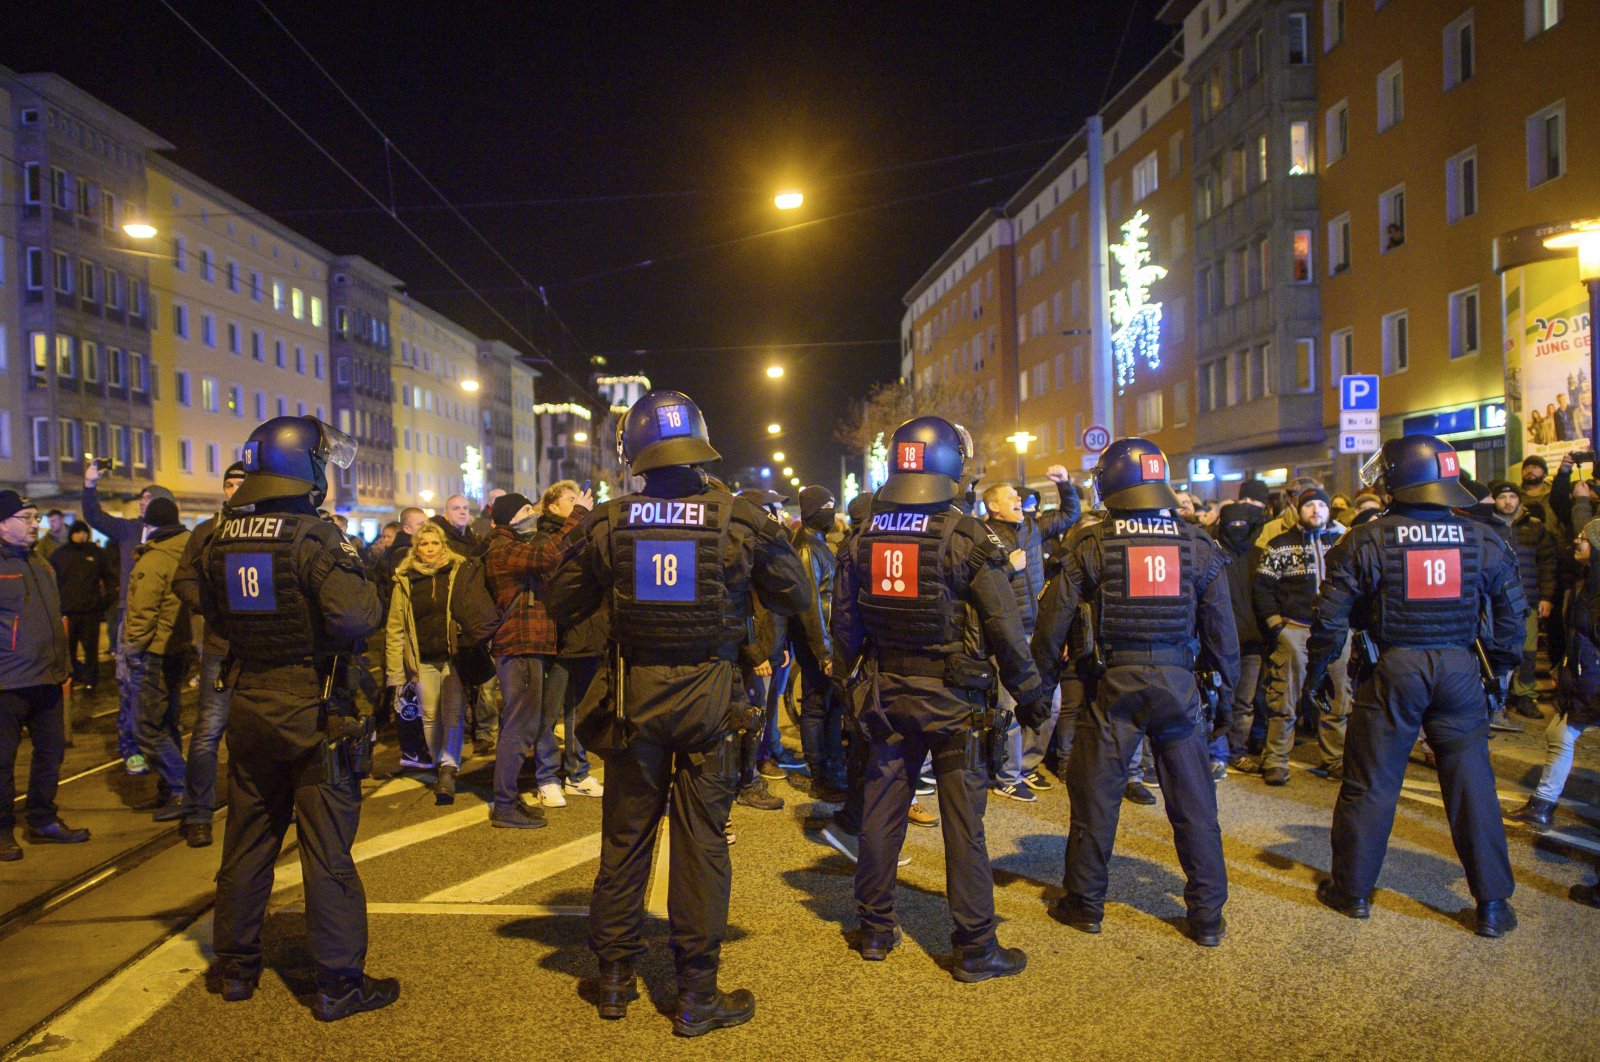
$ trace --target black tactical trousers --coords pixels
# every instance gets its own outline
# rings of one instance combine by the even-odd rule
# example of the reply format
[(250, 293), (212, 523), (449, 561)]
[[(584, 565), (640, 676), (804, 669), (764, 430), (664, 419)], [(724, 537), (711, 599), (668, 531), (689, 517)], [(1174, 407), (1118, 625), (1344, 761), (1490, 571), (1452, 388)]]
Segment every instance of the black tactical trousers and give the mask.
[(894, 735), (873, 737), (865, 761), (864, 804), (855, 887), (859, 921), (864, 930), (890, 932), (897, 923), (895, 904), (897, 865), (908, 827), (907, 814), (919, 774), (928, 752), (932, 752), (945, 851), (947, 897), (955, 927), (950, 939), (955, 947), (981, 949), (995, 942), (993, 883), (983, 824), (988, 792), (988, 763), (968, 756), (970, 703), (946, 688), (940, 679), (881, 674), (881, 699)]
[(1196, 681), (1190, 671), (1169, 665), (1112, 666), (1100, 680), (1094, 701), (1082, 710), (1068, 762), (1066, 780), (1071, 809), (1063, 886), (1071, 903), (1098, 917), (1102, 913), (1108, 886), (1108, 865), (1112, 853), (1130, 761), (1144, 736), (1149, 738), (1179, 861), (1187, 877), (1184, 894), (1189, 919), (1206, 927), (1220, 919), (1227, 894), (1226, 874), (1206, 732), (1198, 723), (1200, 708)]
[(803, 754), (812, 778), (839, 784), (845, 783), (847, 770), (843, 747), (843, 705), (823, 667), (803, 640), (796, 640), (791, 645), (795, 666), (799, 669), (801, 678), (801, 711), (800, 726)]
[(626, 749), (608, 756), (602, 811), (601, 861), (591, 898), (589, 945), (601, 962), (633, 961), (645, 951), (642, 930), (655, 838), (670, 796), (668, 913), (669, 937), (680, 991), (715, 991), (720, 947), (726, 928), (731, 880), (731, 863), (724, 833), (738, 785), (738, 736), (728, 731), (728, 714), (738, 681), (737, 668), (727, 660), (686, 665), (629, 666), (625, 712), (635, 732)]
[(1384, 652), (1372, 674), (1358, 687), (1347, 735), (1343, 782), (1335, 805), (1331, 835), (1333, 883), (1345, 895), (1367, 897), (1375, 889), (1387, 848), (1407, 761), (1421, 729), (1435, 755), (1447, 821), (1472, 894), (1478, 903), (1509, 898), (1515, 888), (1488, 746), (1487, 702), (1473, 655), (1468, 649), (1428, 650), (1392, 648)]
[[(274, 721), (283, 717), (285, 691), (241, 685), (234, 690), (228, 732), (230, 794), (214, 921), (214, 948), (227, 977), (258, 980), (262, 966), (261, 931), (273, 885), (273, 871), (288, 825), (295, 822), (305, 891), (306, 934), (319, 988), (339, 995), (362, 977), (367, 947), (366, 896), (350, 852), (360, 822), (360, 781), (348, 775), (340, 784), (326, 781), (321, 748), (305, 748), (305, 736), (279, 732)], [(307, 701), (304, 712), (315, 712)]]

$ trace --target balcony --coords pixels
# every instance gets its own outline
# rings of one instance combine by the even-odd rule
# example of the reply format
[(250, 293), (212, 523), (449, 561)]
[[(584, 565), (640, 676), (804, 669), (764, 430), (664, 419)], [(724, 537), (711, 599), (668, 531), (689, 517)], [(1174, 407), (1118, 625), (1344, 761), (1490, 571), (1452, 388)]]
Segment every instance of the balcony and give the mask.
[(1257, 399), (1199, 415), (1195, 424), (1195, 452), (1235, 453), (1277, 446), (1322, 442), (1325, 436), (1321, 393), (1277, 395)]
[(1217, 311), (1200, 323), (1199, 350), (1207, 352), (1229, 348), (1271, 332), (1274, 326), (1272, 291), (1266, 291)]

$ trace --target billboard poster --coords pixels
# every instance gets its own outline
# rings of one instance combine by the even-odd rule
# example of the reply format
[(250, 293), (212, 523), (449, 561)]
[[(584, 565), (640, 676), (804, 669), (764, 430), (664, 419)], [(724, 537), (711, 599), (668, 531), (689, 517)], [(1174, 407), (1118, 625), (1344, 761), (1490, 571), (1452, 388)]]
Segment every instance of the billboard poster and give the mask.
[(1508, 269), (1502, 273), (1508, 459), (1512, 466), (1528, 455), (1543, 455), (1552, 467), (1568, 452), (1588, 449), (1593, 417), (1590, 372), (1590, 327), (1588, 294), (1571, 259), (1536, 262)]

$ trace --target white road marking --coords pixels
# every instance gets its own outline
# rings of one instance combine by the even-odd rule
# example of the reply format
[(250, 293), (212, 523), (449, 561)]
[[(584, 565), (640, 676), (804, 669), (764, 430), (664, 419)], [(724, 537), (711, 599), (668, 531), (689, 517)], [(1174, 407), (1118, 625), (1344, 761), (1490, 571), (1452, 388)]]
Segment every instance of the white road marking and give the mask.
[[(368, 903), (368, 915), (428, 915), (518, 917), (587, 917), (589, 910), (586, 906), (522, 904), (428, 903), (375, 903)], [(278, 910), (293, 913), (303, 912), (303, 905), (290, 905)]]
[(145, 957), (128, 966), (54, 1020), (13, 1057), (48, 1055), (56, 1058), (94, 1060), (115, 1045), (131, 1030), (142, 1025), (208, 968), (215, 957), (211, 949), (212, 918), (208, 913), (192, 922), (183, 932), (169, 939)]
[(551, 849), (534, 853), (526, 857), (423, 897), (421, 904), (451, 903), (462, 904), (485, 903), (498, 899), (530, 884), (553, 876), (598, 858), (600, 833), (594, 833)]
[[(487, 828), (487, 808), (479, 805), (385, 833), (357, 843), (352, 850), (352, 858), (358, 863), (383, 855), (481, 823)], [(273, 895), (302, 883), (298, 862), (280, 864), (273, 889)]]
[(395, 796), (421, 789), (428, 788), (428, 783), (422, 779), (409, 775), (397, 775), (363, 799), (375, 799)]

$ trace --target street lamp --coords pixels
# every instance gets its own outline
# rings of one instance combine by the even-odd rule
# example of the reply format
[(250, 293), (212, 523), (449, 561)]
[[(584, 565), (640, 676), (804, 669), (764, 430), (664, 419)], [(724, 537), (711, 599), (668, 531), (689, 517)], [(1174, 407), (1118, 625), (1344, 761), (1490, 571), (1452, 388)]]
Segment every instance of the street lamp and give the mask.
[(782, 473), (785, 476), (790, 476), (794, 475), (794, 471), (792, 467), (787, 466), (783, 468)]
[(798, 487), (802, 484), (798, 477), (791, 477), (790, 480), (791, 485)]
[(785, 453), (782, 451), (775, 451), (772, 456), (775, 462), (783, 462), (785, 459)]
[(777, 435), (781, 433), (782, 429), (780, 424), (776, 422), (768, 424), (767, 429), (768, 435)]
[(774, 364), (766, 368), (766, 375), (770, 378), (777, 379), (783, 377), (785, 372), (783, 366)]
[(430, 503), (434, 496), (434, 492), (430, 489), (425, 489), (419, 492), (419, 497), (425, 504)]
[(480, 388), (479, 381), (474, 378), (465, 378), (459, 383), (462, 390), (470, 393), (477, 392)]
[(125, 234), (131, 238), (143, 240), (154, 238), (157, 233), (156, 228), (148, 222), (133, 220), (125, 223), (122, 227)]
[(1012, 435), (1006, 437), (1006, 441), (1013, 443), (1018, 457), (1018, 486), (1025, 486), (1025, 457), (1030, 443), (1038, 438), (1024, 429), (1020, 429)]
[(589, 438), (588, 433), (583, 431), (575, 431), (572, 437), (574, 442), (579, 443), (586, 443)]
[[(1600, 406), (1600, 378), (1600, 339), (1596, 338), (1600, 320), (1600, 219), (1589, 219), (1573, 223), (1567, 232), (1544, 239), (1544, 247), (1554, 250), (1575, 250), (1577, 254), (1579, 278), (1586, 284), (1589, 296), (1590, 342), (1590, 367), (1591, 409)], [(1591, 428), (1590, 450), (1600, 447), (1600, 419), (1596, 419)]]
[(804, 200), (803, 192), (795, 191), (787, 191), (776, 194), (774, 202), (777, 208), (781, 210), (790, 210), (799, 208)]

